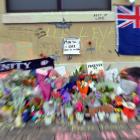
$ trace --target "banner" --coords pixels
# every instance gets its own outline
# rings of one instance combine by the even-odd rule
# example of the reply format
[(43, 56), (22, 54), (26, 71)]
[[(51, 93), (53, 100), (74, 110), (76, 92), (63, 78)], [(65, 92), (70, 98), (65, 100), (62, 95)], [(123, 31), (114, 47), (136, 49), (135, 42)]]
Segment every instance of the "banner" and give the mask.
[(48, 58), (44, 58), (31, 60), (25, 61), (13, 61), (5, 60), (0, 62), (0, 72), (2, 72), (9, 71), (14, 69), (27, 70), (33, 70), (38, 68), (47, 67), (54, 67), (54, 59), (53, 59), (49, 57)]
[(119, 54), (126, 55), (140, 55), (140, 6), (131, 5), (129, 6), (116, 6), (116, 10), (117, 16), (116, 15), (117, 38), (117, 47), (116, 49)]

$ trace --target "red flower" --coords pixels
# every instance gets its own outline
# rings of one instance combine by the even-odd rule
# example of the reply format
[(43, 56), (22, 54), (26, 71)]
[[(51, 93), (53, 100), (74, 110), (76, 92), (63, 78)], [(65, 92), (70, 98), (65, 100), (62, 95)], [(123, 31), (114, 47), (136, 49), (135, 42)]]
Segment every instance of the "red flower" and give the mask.
[(82, 80), (86, 77), (84, 76), (86, 75), (82, 74), (80, 76), (79, 74), (79, 79)]
[(88, 45), (92, 45), (92, 42), (90, 41), (88, 41)]
[(125, 107), (123, 110), (123, 112), (128, 118), (129, 119), (133, 119), (136, 115), (136, 113), (134, 109), (130, 109)]
[(58, 92), (53, 92), (52, 95), (52, 97), (56, 99), (60, 97), (60, 93)]
[(42, 53), (41, 52), (39, 56), (42, 58), (47, 58), (47, 56)]
[(91, 75), (94, 80), (97, 80), (97, 76), (98, 75), (95, 74)]

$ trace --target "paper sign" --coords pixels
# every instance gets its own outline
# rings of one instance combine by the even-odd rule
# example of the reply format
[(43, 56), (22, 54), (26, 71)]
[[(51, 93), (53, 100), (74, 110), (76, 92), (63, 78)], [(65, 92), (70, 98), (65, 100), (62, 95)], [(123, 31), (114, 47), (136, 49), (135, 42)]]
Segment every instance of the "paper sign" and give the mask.
[(135, 91), (137, 87), (137, 83), (133, 81), (124, 79), (121, 79), (120, 82), (120, 87), (124, 90), (126, 95), (128, 95)]
[(66, 70), (65, 66), (58, 66), (60, 67), (56, 67), (55, 70), (62, 76), (66, 75)]
[(117, 78), (119, 74), (119, 72), (117, 68), (115, 68), (105, 71), (105, 80), (108, 81), (115, 81)]
[(63, 49), (63, 54), (80, 54), (80, 39), (78, 38), (64, 38), (64, 42), (63, 46), (64, 44)]
[(97, 74), (100, 70), (104, 70), (103, 63), (102, 61), (97, 61), (95, 62), (88, 62), (87, 65), (88, 74)]
[(38, 68), (40, 69), (36, 69), (36, 73), (39, 74), (46, 76), (48, 73), (48, 71), (52, 68), (44, 68), (46, 69), (42, 68)]

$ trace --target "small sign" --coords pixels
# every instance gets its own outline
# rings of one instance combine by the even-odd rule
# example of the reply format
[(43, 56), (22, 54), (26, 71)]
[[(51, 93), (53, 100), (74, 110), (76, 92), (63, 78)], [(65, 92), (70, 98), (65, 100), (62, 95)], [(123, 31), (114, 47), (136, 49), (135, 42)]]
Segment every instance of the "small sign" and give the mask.
[(63, 54), (80, 54), (80, 39), (78, 38), (64, 38), (64, 43), (63, 50)]
[(118, 79), (119, 71), (117, 68), (112, 68), (114, 69), (110, 69), (106, 71), (105, 72), (105, 80), (108, 81), (116, 81)]
[(87, 65), (88, 74), (97, 74), (100, 70), (104, 70), (103, 63), (102, 61), (97, 61), (95, 62), (88, 62)]

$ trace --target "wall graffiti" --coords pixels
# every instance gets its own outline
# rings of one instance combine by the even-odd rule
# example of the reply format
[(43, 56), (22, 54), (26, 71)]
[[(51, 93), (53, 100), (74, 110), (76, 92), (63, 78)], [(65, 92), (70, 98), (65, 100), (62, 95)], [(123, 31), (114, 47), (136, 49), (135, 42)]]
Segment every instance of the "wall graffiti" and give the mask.
[(46, 36), (47, 35), (45, 30), (43, 28), (39, 28), (35, 31), (35, 35), (36, 35), (38, 39), (42, 39), (41, 38)]
[[(0, 42), (11, 42), (15, 44), (17, 41), (21, 41), (30, 42), (34, 45), (32, 47), (33, 53), (30, 57), (38, 57), (40, 53), (42, 53), (49, 56), (54, 54), (57, 61), (58, 62), (68, 62), (69, 60), (72, 62), (79, 62), (84, 61), (82, 62), (89, 61), (94, 59), (98, 59), (98, 58), (100, 54), (100, 59), (108, 60), (115, 59), (125, 60), (130, 58), (131, 57), (126, 58), (116, 55), (115, 48), (115, 27), (113, 23), (105, 23), (101, 22), (99, 23), (73, 23), (71, 27), (69, 28), (65, 28), (66, 26), (65, 25), (58, 28), (53, 25), (55, 24), (47, 24), (25, 25), (9, 25), (1, 27), (0, 25), (0, 29), (1, 34), (0, 37)], [(62, 47), (62, 40), (66, 37), (74, 37), (72, 36), (76, 36), (80, 38), (81, 42), (81, 54), (77, 57), (66, 57), (63, 55), (61, 45)], [(87, 42), (85, 44), (85, 40), (87, 41), (89, 40), (93, 42), (93, 44), (89, 46)], [(134, 60), (140, 60), (140, 58), (136, 57), (135, 56)], [(54, 52), (56, 51), (59, 52), (56, 57)], [(23, 57), (21, 58), (27, 58), (28, 60), (27, 56)], [(23, 52), (19, 50), (18, 50), (18, 52)], [(110, 55), (105, 55), (108, 54)], [(14, 56), (13, 59), (15, 58)]]
[(95, 52), (95, 47), (89, 47), (85, 50), (92, 53)]
[(93, 19), (96, 21), (105, 21), (105, 20), (108, 15), (107, 13), (97, 13), (93, 14)]

